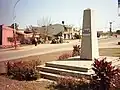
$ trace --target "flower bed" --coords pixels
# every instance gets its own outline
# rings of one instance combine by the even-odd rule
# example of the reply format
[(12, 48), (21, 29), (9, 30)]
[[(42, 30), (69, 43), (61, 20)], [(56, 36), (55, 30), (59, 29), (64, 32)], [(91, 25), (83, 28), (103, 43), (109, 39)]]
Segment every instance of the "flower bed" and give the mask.
[(90, 81), (85, 77), (78, 77), (80, 78), (68, 76), (64, 76), (59, 78), (58, 79), (56, 83), (54, 83), (54, 82), (47, 87), (48, 88), (51, 90), (90, 90), (89, 83)]
[(81, 51), (80, 45), (74, 45), (73, 48), (72, 54), (71, 52), (69, 53), (65, 53), (59, 56), (58, 60), (63, 60), (67, 59), (71, 57), (78, 56), (80, 55), (80, 49)]
[(72, 57), (72, 54), (70, 53), (66, 53), (62, 54), (61, 56), (59, 56), (58, 60), (64, 60), (70, 58), (68, 57)]

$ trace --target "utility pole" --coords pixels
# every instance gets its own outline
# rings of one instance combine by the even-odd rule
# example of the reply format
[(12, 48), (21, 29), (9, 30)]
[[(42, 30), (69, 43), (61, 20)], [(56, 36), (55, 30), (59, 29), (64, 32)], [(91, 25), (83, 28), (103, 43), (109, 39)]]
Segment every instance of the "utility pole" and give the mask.
[[(61, 37), (64, 41), (64, 39), (65, 39), (64, 34), (65, 27), (64, 24), (66, 22), (62, 21), (62, 25), (64, 29), (63, 29)], [(62, 37), (63, 37), (63, 38), (62, 38)]]
[(109, 31), (111, 37), (112, 35), (112, 22), (109, 22), (110, 26), (109, 30), (110, 28), (110, 33)]
[(79, 43), (81, 40), (81, 31), (82, 29), (80, 27), (79, 32)]
[(113, 22), (114, 22), (116, 21), (113, 21), (109, 22), (110, 26), (109, 31), (110, 29), (109, 33), (111, 37), (113, 33), (112, 30), (112, 26)]
[(16, 6), (20, 0), (17, 0), (17, 1), (14, 6), (13, 9), (13, 19), (14, 29), (13, 27), (14, 35), (13, 33), (14, 37), (13, 35), (14, 39), (14, 45), (16, 50), (17, 46), (17, 42), (16, 35), (15, 22), (16, 15), (15, 14), (15, 10)]

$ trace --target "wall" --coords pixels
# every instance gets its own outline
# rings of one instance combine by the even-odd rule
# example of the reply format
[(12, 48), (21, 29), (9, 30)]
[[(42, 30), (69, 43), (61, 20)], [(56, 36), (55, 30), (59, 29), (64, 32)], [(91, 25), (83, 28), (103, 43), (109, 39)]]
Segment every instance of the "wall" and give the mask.
[(4, 25), (2, 25), (2, 45), (10, 45), (14, 44), (8, 41), (8, 37), (13, 37), (13, 29), (10, 28)]
[(2, 25), (0, 25), (0, 45), (2, 45)]

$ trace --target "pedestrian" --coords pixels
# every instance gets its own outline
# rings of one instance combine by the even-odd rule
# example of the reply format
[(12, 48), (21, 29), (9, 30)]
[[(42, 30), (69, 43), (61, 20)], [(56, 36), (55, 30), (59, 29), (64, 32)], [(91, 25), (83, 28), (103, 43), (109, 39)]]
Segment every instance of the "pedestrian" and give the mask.
[(34, 41), (36, 47), (37, 45), (37, 39), (35, 37)]

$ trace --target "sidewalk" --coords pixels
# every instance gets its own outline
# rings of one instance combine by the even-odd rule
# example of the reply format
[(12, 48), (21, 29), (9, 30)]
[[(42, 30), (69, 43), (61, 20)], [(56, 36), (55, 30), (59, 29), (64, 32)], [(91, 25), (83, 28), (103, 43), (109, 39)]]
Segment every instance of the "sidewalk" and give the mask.
[(33, 45), (24, 45), (17, 47), (17, 49), (14, 48), (16, 47), (3, 49), (1, 47), (0, 52), (4, 52), (5, 50), (5, 52), (9, 51), (13, 52), (11, 51), (24, 51), (33, 49), (38, 48), (43, 48), (52, 47), (56, 47), (58, 45), (64, 45), (75, 42), (76, 41), (78, 40), (73, 40), (75, 41), (70, 41), (69, 43), (65, 43), (55, 44), (38, 44), (36, 47), (33, 43)]
[(13, 51), (11, 50), (16, 51), (29, 48), (32, 47), (33, 47), (33, 45), (29, 45), (27, 46), (21, 46), (17, 47), (17, 49), (14, 48), (16, 47), (10, 48), (4, 48), (6, 49), (2, 48), (1, 47), (0, 52), (7, 51)]
[(69, 43), (63, 43), (61, 44), (38, 44), (37, 46), (33, 45), (24, 45), (26, 46), (17, 47), (17, 48), (16, 50), (13, 46), (13, 48), (1, 49), (0, 48), (0, 53), (4, 53), (7, 52), (5, 53), (10, 52), (14, 52), (23, 51), (27, 51), (32, 50), (37, 48), (40, 49), (44, 49), (52, 47), (63, 46), (68, 45), (66, 44), (71, 44)]

